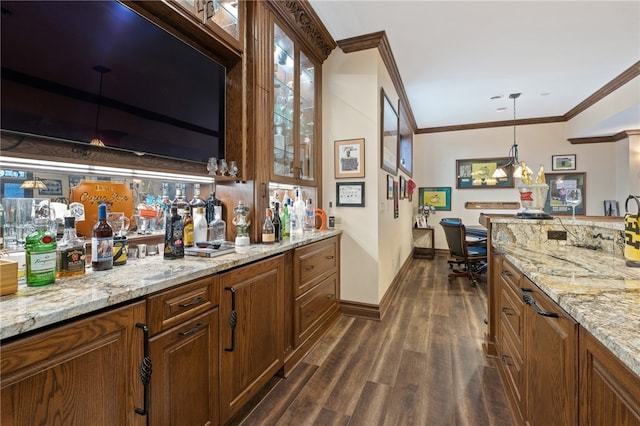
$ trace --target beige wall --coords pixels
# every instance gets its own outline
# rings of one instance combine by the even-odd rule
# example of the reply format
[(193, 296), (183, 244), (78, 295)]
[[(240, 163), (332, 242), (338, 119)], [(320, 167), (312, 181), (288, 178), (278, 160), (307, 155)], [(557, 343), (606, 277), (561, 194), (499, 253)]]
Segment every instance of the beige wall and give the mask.
[[(365, 208), (339, 208), (335, 210), (341, 222), (338, 226), (343, 228), (341, 290), (343, 300), (378, 305), (403, 263), (411, 253), (411, 229), (414, 212), (418, 204), (418, 197), (414, 196), (412, 204), (405, 200), (399, 201), (399, 218), (393, 219), (393, 201), (386, 199), (386, 172), (380, 169), (379, 96), (381, 86), (396, 105), (398, 97), (376, 48), (345, 55), (338, 47), (323, 64), (323, 196), (327, 209), (329, 200), (335, 203), (334, 140), (365, 138), (365, 178), (352, 180), (365, 182)], [(603, 215), (603, 200), (617, 199), (623, 212), (627, 193), (640, 193), (640, 136), (613, 143), (571, 145), (567, 138), (584, 136), (593, 122), (610, 119), (613, 123), (616, 112), (628, 109), (640, 96), (638, 78), (567, 123), (518, 126), (516, 135), (521, 157), (536, 171), (541, 163), (551, 173), (551, 155), (575, 154), (577, 158), (577, 172), (587, 172), (587, 215)], [(428, 222), (436, 227), (436, 248), (446, 249), (447, 245), (438, 222), (442, 217), (459, 217), (469, 224), (477, 224), (481, 210), (466, 210), (463, 205), (468, 201), (519, 201), (516, 189), (456, 189), (456, 159), (464, 159), (507, 156), (513, 140), (513, 127), (503, 127), (473, 130), (414, 135), (413, 179), (418, 186), (452, 186), (452, 211), (438, 211)], [(497, 211), (491, 213), (515, 213), (515, 211)], [(612, 129), (612, 133), (630, 129)]]

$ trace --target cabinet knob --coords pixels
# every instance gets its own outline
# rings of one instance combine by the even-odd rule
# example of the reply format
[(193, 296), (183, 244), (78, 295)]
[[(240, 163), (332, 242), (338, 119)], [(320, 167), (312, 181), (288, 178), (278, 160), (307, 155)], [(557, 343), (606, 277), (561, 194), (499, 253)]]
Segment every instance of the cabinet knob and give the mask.
[(306, 317), (310, 317), (314, 315), (315, 313), (315, 311), (313, 310), (309, 311), (305, 314)]
[(502, 355), (501, 357), (501, 361), (506, 365), (511, 366), (514, 364), (509, 360), (509, 356), (505, 355)]
[(501, 310), (505, 315), (510, 315), (508, 316), (514, 315), (509, 308), (505, 307), (504, 306)]
[(309, 265), (308, 267), (307, 265), (305, 269), (308, 271), (310, 271), (314, 269), (316, 267), (313, 265)]

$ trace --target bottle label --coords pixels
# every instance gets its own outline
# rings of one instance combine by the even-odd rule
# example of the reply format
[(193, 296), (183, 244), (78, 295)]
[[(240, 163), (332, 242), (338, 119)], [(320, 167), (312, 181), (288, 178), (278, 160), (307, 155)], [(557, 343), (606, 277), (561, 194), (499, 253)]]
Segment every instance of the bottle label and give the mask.
[(262, 242), (265, 243), (271, 243), (275, 242), (275, 235), (274, 233), (271, 233), (267, 234), (262, 234)]
[(113, 256), (113, 237), (108, 237), (106, 238), (92, 238), (92, 262), (100, 262), (105, 261), (112, 260)]
[(194, 227), (193, 223), (189, 223), (185, 225), (184, 226), (183, 232), (184, 236), (184, 243), (185, 247), (190, 247), (194, 245)]
[(60, 265), (61, 272), (73, 272), (84, 271), (85, 267), (85, 251), (81, 248), (74, 248), (63, 251), (61, 254), (61, 267)]
[(33, 252), (29, 253), (29, 258), (28, 262), (30, 271), (30, 273), (49, 273), (55, 271), (56, 263), (56, 255), (54, 250), (50, 252)]

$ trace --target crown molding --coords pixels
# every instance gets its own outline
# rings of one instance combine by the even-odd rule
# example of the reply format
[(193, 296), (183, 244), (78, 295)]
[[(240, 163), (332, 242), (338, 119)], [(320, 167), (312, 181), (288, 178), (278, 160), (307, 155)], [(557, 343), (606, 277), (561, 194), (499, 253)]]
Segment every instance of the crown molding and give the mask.
[(337, 40), (337, 45), (346, 53), (350, 53), (373, 48), (377, 48), (385, 66), (391, 77), (393, 84), (403, 108), (407, 116), (412, 133), (416, 133), (417, 125), (397, 65), (385, 31), (381, 31), (373, 33), (341, 40)]
[(325, 61), (329, 55), (336, 47), (336, 43), (328, 31), (307, 0), (269, 0), (268, 3), (281, 19), (285, 20), (287, 25), (296, 31), (302, 42), (307, 48), (321, 63)]
[(636, 136), (640, 135), (640, 129), (635, 129), (633, 130), (628, 130), (617, 133), (613, 135), (605, 136), (594, 137), (572, 138), (567, 140), (572, 144), (580, 144), (599, 143), (603, 143), (618, 142), (616, 141), (627, 139), (631, 136)]

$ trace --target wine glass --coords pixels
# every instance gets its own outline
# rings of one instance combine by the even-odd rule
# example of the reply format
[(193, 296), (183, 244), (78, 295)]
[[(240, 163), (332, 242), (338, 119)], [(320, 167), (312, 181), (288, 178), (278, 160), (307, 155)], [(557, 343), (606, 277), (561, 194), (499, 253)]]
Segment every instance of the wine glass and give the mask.
[(229, 169), (227, 164), (226, 159), (220, 159), (220, 163), (218, 169), (219, 174), (220, 172), (220, 176), (226, 176)]
[(575, 220), (575, 207), (582, 203), (582, 195), (580, 189), (575, 188), (567, 191), (566, 196), (566, 203), (572, 207), (572, 219)]
[(208, 159), (208, 163), (206, 167), (209, 173), (209, 175), (215, 175), (218, 168), (217, 161), (216, 157), (211, 157)]

